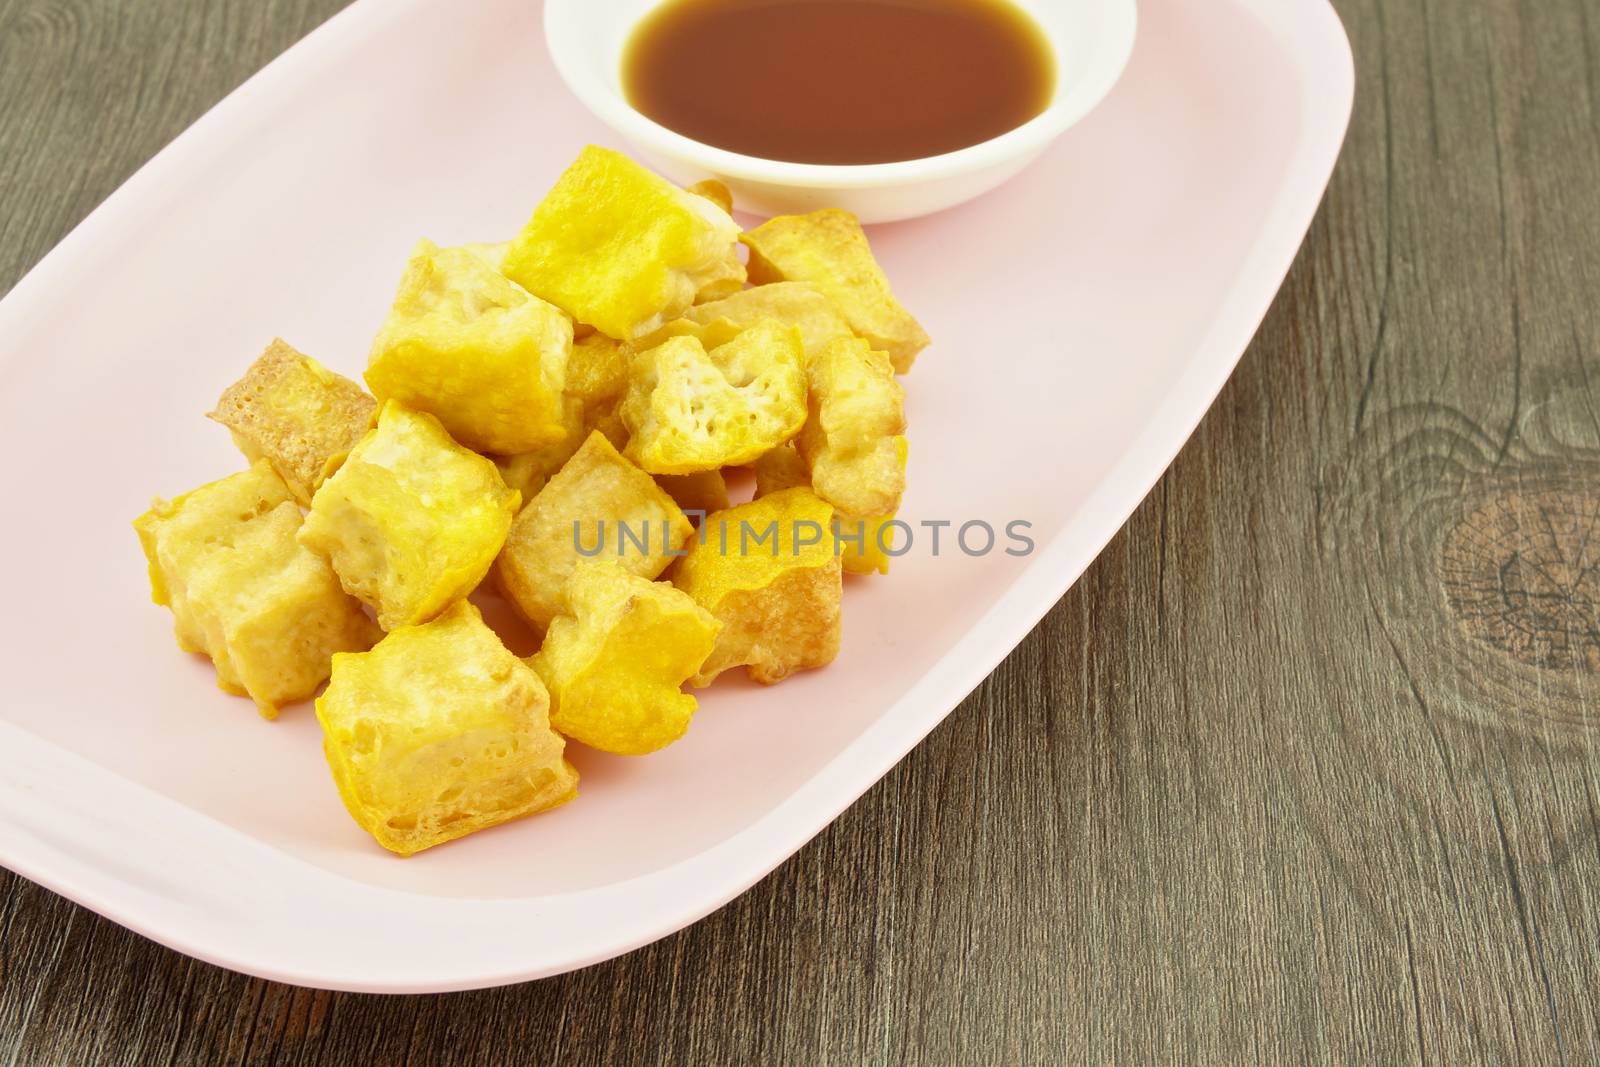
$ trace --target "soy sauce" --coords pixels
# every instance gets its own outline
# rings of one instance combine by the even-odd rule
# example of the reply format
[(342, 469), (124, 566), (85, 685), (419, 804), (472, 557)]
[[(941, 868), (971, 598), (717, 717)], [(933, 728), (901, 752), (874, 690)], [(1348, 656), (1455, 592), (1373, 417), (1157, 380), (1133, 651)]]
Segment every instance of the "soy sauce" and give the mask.
[(702, 143), (761, 158), (805, 163), (866, 164), (921, 158), (960, 149), (998, 136), (1034, 118), (1049, 104), (1056, 80), (1052, 51), (1032, 18), (1007, 0), (667, 0), (636, 26), (625, 51), (622, 70), (624, 92), (632, 106), (657, 122)]

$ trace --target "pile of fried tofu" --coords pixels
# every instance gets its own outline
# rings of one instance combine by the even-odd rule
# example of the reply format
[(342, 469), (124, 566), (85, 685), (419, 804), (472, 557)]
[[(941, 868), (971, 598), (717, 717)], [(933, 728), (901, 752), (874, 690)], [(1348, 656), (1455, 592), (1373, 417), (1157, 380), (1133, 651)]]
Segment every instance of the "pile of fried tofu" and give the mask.
[[(154, 602), (171, 608), (179, 647), (211, 657), (222, 689), (251, 698), (265, 717), (316, 694), (326, 758), (350, 815), (384, 847), (403, 855), (566, 802), (577, 794), (567, 739), (611, 753), (643, 756), (683, 737), (697, 705), (690, 692), (738, 666), (763, 685), (833, 661), (840, 647), (843, 574), (887, 573), (890, 553), (881, 535), (900, 507), (907, 461), (902, 375), (929, 339), (893, 295), (854, 216), (833, 210), (776, 218), (741, 234), (724, 187), (711, 181), (683, 190), (609, 149), (586, 147), (509, 243), (415, 248), (367, 360), (365, 388), (278, 340), (221, 397), (210, 417), (229, 429), (248, 467), (151, 508), (134, 523), (147, 558)], [(541, 639), (536, 655), (516, 657), (468, 598), (482, 588), (506, 599)], [(726, 475), (753, 469), (754, 499), (732, 503)]]

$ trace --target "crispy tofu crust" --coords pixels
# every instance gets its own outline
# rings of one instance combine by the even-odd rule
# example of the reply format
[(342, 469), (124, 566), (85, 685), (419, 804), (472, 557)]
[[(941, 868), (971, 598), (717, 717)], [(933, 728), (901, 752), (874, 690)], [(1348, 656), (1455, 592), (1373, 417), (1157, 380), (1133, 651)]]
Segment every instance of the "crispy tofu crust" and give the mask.
[(552, 621), (540, 652), (531, 661), (551, 692), (553, 726), (564, 735), (601, 750), (624, 755), (645, 755), (673, 742), (685, 734), (697, 702), (680, 688), (711, 654), (721, 625), (691, 598), (668, 583), (651, 581), (631, 574), (614, 561), (581, 561), (567, 583), (564, 612)]
[(833, 340), (854, 336), (850, 326), (828, 298), (813, 286), (799, 282), (778, 282), (751, 287), (691, 308), (683, 317), (704, 327), (725, 319), (743, 330), (767, 318), (799, 329), (808, 360), (812, 358)]
[(632, 340), (681, 315), (701, 295), (724, 295), (742, 286), (745, 272), (736, 255), (737, 226), (724, 210), (708, 199), (688, 193), (617, 152), (590, 145), (584, 149), (543, 200), (510, 248), (502, 267), (506, 275), (530, 291), (614, 339)]
[(864, 516), (893, 515), (898, 509), (905, 486), (906, 422), (903, 406), (904, 394), (885, 353), (874, 351), (860, 338), (837, 339), (825, 347), (809, 365), (809, 417), (797, 440), (815, 491), (844, 513)]
[[(673, 499), (647, 474), (621, 455), (604, 435), (596, 430), (516, 517), (495, 566), (496, 579), (509, 600), (530, 623), (543, 630), (565, 606), (563, 588), (586, 550), (594, 549), (594, 558), (613, 558), (629, 572), (651, 580), (660, 574), (693, 534), (693, 528)], [(631, 531), (638, 542), (621, 540), (624, 529)]]
[(564, 439), (563, 394), (573, 335), (572, 321), (557, 308), (532, 295), (494, 269), (482, 256), (462, 247), (442, 249), (424, 239), (413, 252), (384, 325), (374, 340), (365, 378), (379, 400), (394, 399), (435, 416), (459, 443), (483, 452), (513, 454), (557, 444)]
[(303, 519), (286, 486), (264, 459), (248, 470), (208, 484), (170, 501), (157, 500), (134, 524), (147, 558), (154, 602), (171, 608), (179, 647), (211, 657), (221, 689), (253, 699), (264, 718), (275, 718), (282, 705), (310, 697), (327, 677), (333, 654), (366, 649), (381, 635), (377, 627), (344, 591), (326, 561), (296, 542)]
[(828, 297), (856, 334), (869, 341), (874, 349), (887, 352), (898, 374), (909, 371), (918, 353), (930, 342), (927, 333), (894, 296), (855, 215), (838, 209), (826, 209), (802, 215), (776, 217), (740, 237), (750, 250), (748, 277), (757, 286), (783, 281), (806, 282)]
[(507, 487), (492, 462), (454, 442), (434, 417), (389, 400), (383, 407), (377, 427), (352, 452), (344, 466), (316, 494), (299, 540), (329, 560), (345, 589), (373, 607), (384, 630), (426, 622), (479, 585), (503, 544), (521, 496)]
[[(720, 672), (742, 665), (759, 684), (774, 684), (797, 671), (824, 666), (837, 656), (841, 638), (842, 569), (829, 531), (834, 509), (808, 489), (793, 487), (707, 517), (696, 540), (672, 571), (671, 580), (723, 624), (713, 652), (690, 682), (696, 686), (709, 685)], [(762, 536), (770, 530), (776, 534), (771, 541)]]
[(565, 804), (576, 795), (577, 772), (564, 757), (565, 742), (549, 725), (549, 695), (536, 673), (506, 649), (472, 604), (460, 600), (431, 622), (394, 630), (369, 652), (333, 657), (331, 682), (315, 707), (324, 732), (324, 751), (342, 799), (354, 820), (386, 848), (404, 857), (476, 831)]
[(730, 501), (726, 481), (721, 470), (709, 470), (681, 475), (655, 475), (655, 481), (664, 489), (686, 513), (697, 512), (704, 516), (729, 507)]
[(308, 505), (317, 488), (332, 474), (374, 423), (378, 403), (355, 382), (331, 371), (278, 338), (273, 341), (240, 379), (224, 391), (209, 418), (229, 428), (238, 447), (251, 462), (266, 459), (300, 503)]

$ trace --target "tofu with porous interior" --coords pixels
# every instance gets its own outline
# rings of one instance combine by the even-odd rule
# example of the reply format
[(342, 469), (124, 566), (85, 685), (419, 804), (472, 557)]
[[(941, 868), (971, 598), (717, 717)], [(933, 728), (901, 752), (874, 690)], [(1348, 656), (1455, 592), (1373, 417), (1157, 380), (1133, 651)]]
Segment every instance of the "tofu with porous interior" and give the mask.
[(251, 462), (268, 461), (300, 503), (305, 504), (372, 426), (378, 404), (355, 382), (333, 372), (276, 338), (238, 381), (226, 389), (208, 417), (230, 429), (237, 446)]
[(365, 378), (379, 400), (399, 400), (412, 409), (432, 413), (458, 442), (478, 451), (512, 455), (561, 442), (565, 436), (563, 393), (573, 338), (573, 323), (560, 309), (532, 295), (491, 267), (481, 254), (464, 247), (443, 248), (421, 240), (408, 263), (388, 317), (374, 341)]
[(215, 665), (221, 689), (253, 698), (263, 717), (274, 718), (282, 705), (310, 697), (327, 677), (333, 654), (367, 649), (381, 634), (357, 601), (347, 595), (324, 559), (301, 546), (295, 538), (303, 517), (283, 481), (263, 459), (248, 470), (208, 484), (168, 502), (160, 499), (134, 523), (148, 562), (153, 602), (172, 609), (178, 643), (185, 651), (206, 653)]
[(679, 553), (694, 529), (670, 496), (596, 431), (517, 516), (494, 568), (504, 594), (529, 622), (543, 630), (564, 607), (563, 590), (578, 562), (584, 558), (613, 559), (629, 572), (648, 579), (656, 578)]
[(868, 341), (874, 349), (887, 352), (898, 374), (909, 371), (918, 353), (930, 343), (926, 332), (894, 296), (855, 215), (838, 209), (825, 209), (804, 215), (776, 217), (740, 237), (750, 250), (748, 277), (755, 286), (784, 281), (808, 283), (829, 299), (855, 333)]
[[(631, 433), (625, 453), (647, 471), (658, 474), (684, 474), (746, 464), (798, 434), (806, 418), (806, 384), (803, 347), (798, 329), (765, 319), (710, 349), (694, 335), (674, 336), (633, 358), (630, 386), (621, 408), (622, 420)], [(732, 324), (720, 319), (718, 325), (734, 330)]]
[(395, 629), (367, 653), (334, 656), (330, 684), (315, 706), (324, 734), (324, 751), (340, 794), (353, 819), (385, 848), (404, 856), (494, 825), (557, 807), (576, 796), (577, 772), (564, 758), (565, 741), (550, 727), (548, 691), (535, 672), (506, 649), (472, 604), (459, 600), (430, 623)]
[(831, 532), (832, 506), (806, 488), (790, 488), (707, 517), (696, 540), (669, 577), (722, 624), (714, 650), (691, 681), (696, 686), (708, 685), (721, 672), (743, 664), (754, 681), (771, 685), (800, 670), (823, 666), (834, 660), (840, 647), (842, 578)]
[(506, 486), (492, 462), (454, 442), (434, 417), (389, 400), (382, 408), (376, 429), (359, 444), (335, 476), (317, 492), (300, 536), (301, 543), (328, 558), (345, 589), (373, 607), (384, 630), (425, 622), (478, 586), (502, 546), (521, 497)]
[(702, 291), (722, 295), (743, 282), (744, 270), (736, 254), (738, 228), (728, 213), (707, 198), (686, 192), (615, 151), (588, 145), (544, 198), (506, 256), (502, 269), (513, 281), (612, 338), (629, 341), (656, 329), (690, 307)]
[(611, 560), (580, 562), (566, 585), (564, 611), (551, 622), (541, 649), (531, 662), (550, 690), (552, 725), (565, 736), (606, 752), (639, 756), (659, 749), (683, 736), (696, 708), (696, 699), (680, 690), (684, 682), (696, 672), (712, 651), (720, 624), (690, 597), (669, 584), (638, 577)]

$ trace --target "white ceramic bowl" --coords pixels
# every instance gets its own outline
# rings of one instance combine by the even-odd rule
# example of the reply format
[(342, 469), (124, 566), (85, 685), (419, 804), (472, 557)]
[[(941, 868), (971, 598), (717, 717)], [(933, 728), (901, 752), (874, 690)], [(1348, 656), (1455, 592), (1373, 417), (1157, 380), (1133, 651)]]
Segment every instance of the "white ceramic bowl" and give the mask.
[(828, 206), (851, 210), (865, 222), (884, 222), (927, 214), (964, 202), (1003, 183), (1037, 157), (1053, 140), (1090, 112), (1113, 87), (1131, 55), (1137, 23), (1135, 0), (1015, 0), (1042, 28), (1056, 57), (1057, 83), (1050, 106), (1034, 119), (1002, 135), (960, 150), (918, 160), (866, 165), (799, 164), (752, 157), (703, 144), (664, 127), (635, 110), (623, 95), (620, 70), (623, 51), (634, 26), (661, 0), (546, 0), (544, 15), (547, 44), (560, 77), (586, 107), (615, 130), (660, 171), (685, 184), (712, 176), (729, 185), (740, 209), (763, 215), (802, 212)]

